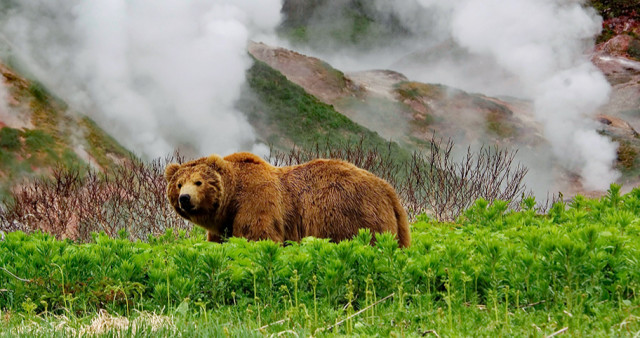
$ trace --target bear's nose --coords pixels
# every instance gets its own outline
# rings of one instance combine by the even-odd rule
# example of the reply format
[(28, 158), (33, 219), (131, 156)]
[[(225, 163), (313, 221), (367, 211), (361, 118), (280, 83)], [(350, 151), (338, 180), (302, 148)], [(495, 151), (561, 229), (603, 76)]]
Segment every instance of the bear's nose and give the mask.
[(179, 196), (179, 202), (182, 208), (185, 209), (189, 209), (191, 208), (190, 195), (188, 194), (183, 194)]

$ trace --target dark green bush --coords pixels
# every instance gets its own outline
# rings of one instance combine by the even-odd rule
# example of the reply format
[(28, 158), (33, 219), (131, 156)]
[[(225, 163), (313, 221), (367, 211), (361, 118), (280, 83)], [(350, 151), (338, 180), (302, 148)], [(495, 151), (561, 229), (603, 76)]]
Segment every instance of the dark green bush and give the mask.
[(42, 130), (36, 129), (29, 129), (24, 131), (25, 142), (28, 148), (32, 151), (36, 152), (41, 151), (45, 151), (49, 150), (55, 143), (54, 137)]
[(32, 81), (29, 87), (29, 91), (36, 100), (40, 103), (46, 103), (49, 101), (50, 95), (46, 88), (45, 89), (44, 85), (36, 81)]
[(3, 127), (0, 131), (0, 147), (4, 148), (4, 149), (13, 151), (18, 150), (21, 146), (20, 136), (20, 132), (18, 129), (14, 129), (9, 127)]
[[(587, 3), (594, 7), (598, 12), (602, 16), (606, 19), (609, 18), (616, 17), (624, 15), (630, 15), (634, 14), (634, 11), (640, 11), (640, 3), (635, 0), (591, 0)], [(636, 16), (640, 13), (635, 13)]]

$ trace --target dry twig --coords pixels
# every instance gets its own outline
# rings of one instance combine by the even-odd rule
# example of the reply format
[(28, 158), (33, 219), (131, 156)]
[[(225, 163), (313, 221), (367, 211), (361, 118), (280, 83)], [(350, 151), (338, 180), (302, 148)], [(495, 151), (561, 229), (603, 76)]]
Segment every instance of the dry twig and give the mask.
[(28, 279), (21, 278), (17, 276), (5, 268), (4, 267), (0, 267), (0, 269), (4, 271), (14, 278), (20, 281), (29, 283), (32, 280)]
[(290, 320), (287, 318), (280, 320), (263, 326), (254, 330), (259, 331), (260, 331), (269, 327), (275, 325), (281, 324)]
[[(91, 240), (91, 233), (103, 231), (111, 237), (117, 236), (120, 230), (125, 229), (131, 239), (147, 239), (149, 235), (162, 235), (167, 228), (188, 230), (190, 226), (174, 212), (165, 197), (166, 185), (163, 175), (165, 165), (159, 160), (147, 164), (137, 159), (130, 159), (122, 165), (103, 172), (97, 172), (90, 168), (86, 170), (57, 168), (52, 172), (52, 178), (40, 178), (19, 187), (12, 192), (12, 200), (7, 203), (5, 210), (0, 210), (0, 230), (44, 231), (52, 234), (59, 238), (69, 238), (86, 242)], [(184, 160), (177, 154), (172, 157), (167, 157), (164, 162)]]
[(440, 337), (436, 331), (434, 330), (428, 330), (424, 332), (423, 331), (422, 336), (426, 336), (428, 334), (432, 334), (436, 336), (434, 337), (440, 338)]
[(547, 336), (547, 338), (549, 338), (565, 333), (568, 329), (568, 327), (566, 327), (562, 329), (551, 334), (552, 335)]
[(340, 325), (346, 321), (352, 318), (357, 316), (362, 313), (374, 306), (394, 296), (395, 293), (392, 293), (387, 296), (368, 306), (345, 318), (342, 320), (326, 328), (322, 329), (318, 329), (318, 330), (323, 331), (327, 331), (332, 329), (335, 327)]

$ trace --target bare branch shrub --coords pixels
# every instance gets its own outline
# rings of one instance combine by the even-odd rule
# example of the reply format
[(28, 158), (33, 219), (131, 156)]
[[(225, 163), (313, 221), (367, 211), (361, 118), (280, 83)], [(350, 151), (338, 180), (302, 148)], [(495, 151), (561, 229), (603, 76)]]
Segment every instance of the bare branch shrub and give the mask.
[(182, 158), (177, 153), (172, 157), (168, 157), (163, 161), (157, 160), (147, 164), (137, 159), (130, 159), (122, 165), (103, 173), (90, 169), (84, 173), (77, 169), (55, 169), (51, 178), (40, 178), (14, 189), (11, 200), (7, 202), (5, 210), (0, 211), (1, 230), (45, 231), (53, 234), (59, 238), (69, 238), (82, 241), (90, 241), (92, 232), (104, 231), (108, 236), (116, 236), (120, 230), (126, 229), (131, 239), (147, 239), (149, 235), (160, 235), (168, 228), (189, 230), (191, 226), (173, 211), (165, 196), (166, 183), (163, 176), (165, 164), (174, 161), (183, 162)]
[[(146, 239), (151, 235), (161, 235), (167, 228), (189, 230), (192, 226), (173, 211), (166, 199), (166, 185), (163, 175), (165, 165), (170, 162), (185, 162), (183, 158), (177, 153), (170, 157), (148, 163), (133, 158), (121, 165), (104, 173), (89, 169), (85, 172), (75, 169), (55, 169), (51, 178), (40, 178), (15, 188), (10, 199), (0, 211), (0, 230), (7, 231), (45, 231), (53, 234), (57, 237), (85, 241), (91, 240), (91, 233), (103, 231), (110, 236), (117, 236), (120, 230), (125, 229), (131, 239)], [(272, 150), (267, 160), (277, 166), (300, 164), (316, 158), (328, 158), (343, 159), (384, 179), (394, 186), (411, 218), (423, 212), (431, 213), (437, 220), (446, 221), (454, 220), (477, 199), (481, 197), (489, 201), (497, 199), (509, 201), (512, 208), (519, 208), (525, 187), (522, 183), (528, 169), (519, 165), (512, 167), (515, 153), (495, 148), (483, 148), (474, 155), (469, 148), (461, 161), (455, 161), (452, 156), (453, 143), (449, 141), (445, 143), (433, 137), (427, 153), (415, 153), (411, 156), (399, 155), (390, 144), (384, 149), (366, 147), (362, 140), (357, 144), (334, 147), (317, 145), (311, 149), (294, 148), (287, 153)]]
[(385, 179), (395, 188), (411, 218), (425, 212), (432, 214), (439, 221), (453, 221), (467, 208), (480, 197), (490, 201), (497, 199), (508, 201), (511, 208), (518, 209), (526, 186), (522, 183), (528, 169), (518, 164), (513, 168), (513, 161), (516, 153), (494, 147), (490, 148), (482, 147), (475, 155), (469, 147), (465, 156), (459, 161), (455, 161), (451, 153), (454, 145), (452, 141), (445, 142), (432, 136), (430, 147), (426, 153), (416, 152), (407, 160), (399, 160), (395, 158), (390, 145), (387, 149), (381, 150), (375, 148), (365, 149), (362, 140), (359, 144), (343, 146), (338, 148), (316, 146), (310, 150), (295, 148), (287, 153), (271, 149), (268, 159), (275, 166), (300, 164), (316, 158), (332, 158), (346, 160)]
[(430, 211), (437, 220), (450, 221), (456, 219), (460, 214), (478, 199), (482, 198), (488, 201), (501, 200), (509, 202), (509, 206), (513, 209), (519, 208), (521, 200), (526, 188), (523, 181), (528, 169), (519, 164), (513, 167), (513, 162), (516, 152), (502, 150), (497, 147), (482, 147), (474, 154), (469, 147), (466, 153), (460, 161), (455, 161), (451, 153), (454, 145), (451, 139), (445, 143), (440, 139), (432, 137), (428, 154), (414, 153), (405, 180), (399, 188), (400, 194), (406, 201), (408, 209), (414, 212)]

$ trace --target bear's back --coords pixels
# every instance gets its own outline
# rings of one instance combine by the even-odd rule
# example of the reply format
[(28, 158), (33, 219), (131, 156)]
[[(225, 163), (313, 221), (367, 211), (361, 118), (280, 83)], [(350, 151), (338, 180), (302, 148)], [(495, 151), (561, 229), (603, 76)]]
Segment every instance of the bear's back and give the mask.
[(265, 160), (258, 156), (254, 154), (247, 152), (238, 152), (224, 157), (224, 160), (229, 162), (240, 163), (266, 164), (268, 164)]
[(286, 167), (281, 167), (284, 176), (291, 180), (300, 180), (314, 184), (324, 184), (342, 180), (349, 180), (353, 179), (360, 180), (364, 178), (378, 180), (376, 176), (365, 170), (359, 168), (351, 163), (340, 160), (332, 159), (316, 159), (303, 164)]
[(335, 241), (351, 238), (357, 233), (359, 228), (368, 228), (377, 233), (385, 231), (397, 232), (397, 225), (394, 207), (395, 192), (388, 183), (369, 172), (361, 169), (347, 162), (336, 160), (319, 159), (298, 166), (286, 167), (281, 179), (291, 198), (290, 202), (293, 209), (286, 224), (290, 226), (289, 232), (296, 235), (290, 240), (298, 240), (305, 236), (313, 236), (323, 238), (331, 238)]

